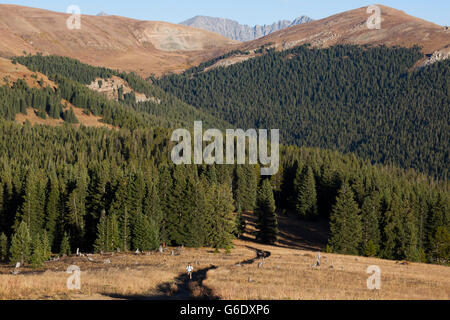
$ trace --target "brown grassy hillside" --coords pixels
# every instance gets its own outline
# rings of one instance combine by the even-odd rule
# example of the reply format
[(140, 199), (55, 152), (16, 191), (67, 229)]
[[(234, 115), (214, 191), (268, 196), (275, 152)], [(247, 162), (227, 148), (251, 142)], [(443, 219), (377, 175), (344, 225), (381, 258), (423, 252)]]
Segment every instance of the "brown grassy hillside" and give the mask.
[(385, 6), (379, 5), (381, 9), (381, 29), (368, 30), (366, 22), (371, 15), (367, 13), (367, 6), (357, 9), (345, 12), (306, 24), (295, 26), (269, 35), (263, 38), (243, 44), (241, 48), (248, 49), (257, 48), (262, 45), (272, 43), (278, 48), (285, 48), (310, 42), (313, 46), (326, 47), (338, 44), (383, 44), (389, 46), (397, 46), (410, 47), (416, 45), (423, 46), (424, 53), (429, 54), (450, 45), (450, 31), (444, 27), (409, 15), (402, 11)]
[(148, 21), (142, 21), (116, 16), (99, 16), (81, 15), (81, 30), (69, 30), (66, 26), (66, 21), (70, 15), (38, 9), (12, 5), (0, 5), (0, 56), (8, 57), (16, 55), (22, 55), (24, 51), (31, 53), (41, 52), (45, 54), (53, 54), (75, 58), (92, 65), (102, 66), (129, 71), (136, 71), (143, 75), (157, 74), (181, 71), (224, 52), (226, 47), (236, 42), (214, 33), (194, 28), (162, 22)]
[[(258, 49), (263, 45), (272, 46), (282, 51), (308, 42), (317, 47), (326, 47), (338, 44), (379, 44), (410, 47), (419, 44), (427, 55), (434, 55), (432, 61), (450, 56), (450, 31), (448, 27), (441, 26), (409, 15), (402, 11), (380, 5), (382, 22), (380, 30), (368, 30), (366, 23), (371, 14), (367, 14), (367, 7), (348, 11), (325, 18), (279, 31), (259, 39), (241, 44), (208, 31), (164, 22), (142, 21), (116, 16), (96, 16), (82, 15), (81, 30), (69, 30), (66, 26), (67, 14), (13, 5), (0, 5), (0, 56), (8, 57), (23, 54), (23, 52), (53, 54), (75, 58), (92, 65), (137, 72), (143, 76), (164, 74), (170, 72), (179, 72), (235, 49), (250, 51)], [(245, 60), (256, 55), (252, 54), (244, 56), (234, 56), (217, 63), (217, 65), (228, 65)]]
[[(308, 43), (315, 47), (323, 48), (340, 44), (369, 45), (380, 45), (410, 47), (418, 45), (423, 47), (423, 52), (430, 56), (430, 63), (450, 56), (450, 31), (448, 27), (438, 25), (409, 15), (402, 11), (385, 6), (379, 5), (381, 12), (381, 29), (368, 30), (367, 21), (372, 14), (367, 13), (367, 7), (348, 11), (306, 24), (299, 25), (276, 32), (259, 39), (241, 44), (238, 48), (243, 51), (254, 51), (262, 46), (273, 47), (280, 51)], [(257, 55), (253, 53), (245, 56), (234, 56), (217, 62), (215, 66), (225, 66), (246, 60)]]

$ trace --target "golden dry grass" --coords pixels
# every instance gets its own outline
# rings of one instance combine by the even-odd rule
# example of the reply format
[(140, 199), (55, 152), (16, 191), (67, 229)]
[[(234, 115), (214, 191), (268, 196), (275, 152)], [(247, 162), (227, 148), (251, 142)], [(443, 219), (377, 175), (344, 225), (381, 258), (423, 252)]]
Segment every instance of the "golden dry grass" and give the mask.
[[(176, 279), (185, 272), (185, 266), (192, 262), (196, 271), (215, 265), (217, 269), (208, 271), (207, 279), (202, 283), (222, 299), (237, 300), (280, 299), (284, 300), (311, 299), (450, 299), (450, 267), (420, 264), (400, 265), (394, 261), (330, 254), (322, 254), (322, 265), (318, 268), (310, 267), (315, 261), (316, 252), (270, 246), (239, 240), (235, 242), (236, 247), (230, 254), (222, 253), (216, 254), (210, 249), (184, 249), (183, 254), (173, 256), (168, 252), (163, 254), (155, 253), (148, 255), (120, 254), (91, 256), (96, 262), (89, 262), (86, 257), (66, 257), (57, 262), (48, 262), (43, 270), (34, 271), (26, 268), (18, 275), (9, 274), (13, 268), (9, 266), (0, 267), (0, 299), (109, 299), (130, 298), (149, 299), (162, 294), (157, 288), (164, 284), (169, 287), (172, 294), (176, 296), (179, 283)], [(81, 279), (82, 285), (80, 292), (67, 290), (66, 281), (69, 276), (66, 272), (68, 265), (78, 265), (82, 271)], [(369, 276), (366, 272), (369, 265), (378, 265), (381, 269), (381, 290), (367, 290), (366, 281)], [(272, 255), (266, 259), (262, 268), (258, 268), (257, 262), (238, 265), (238, 263), (256, 257), (255, 251), (251, 248), (270, 251)], [(191, 287), (193, 296), (201, 296), (202, 287)], [(107, 259), (111, 260), (110, 265), (103, 262)]]
[[(119, 253), (92, 256), (93, 262), (89, 262), (86, 257), (66, 257), (56, 262), (48, 262), (42, 270), (34, 270), (27, 268), (23, 268), (21, 274), (12, 276), (11, 271), (15, 268), (6, 265), (0, 266), (0, 299), (92, 299), (137, 298), (149, 298), (162, 293), (158, 291), (158, 285), (169, 284), (175, 294), (177, 289), (177, 283), (176, 279), (180, 274), (184, 274), (187, 264), (192, 263), (196, 271), (215, 265), (226, 266), (230, 267), (235, 262), (253, 257), (254, 253), (250, 250), (239, 248), (229, 254), (223, 253), (215, 253), (210, 249), (189, 249), (185, 248), (181, 255), (176, 255), (178, 250), (174, 249), (175, 255), (171, 256), (170, 249), (163, 254), (153, 253), (149, 255), (140, 255)], [(81, 291), (71, 291), (67, 289), (66, 282), (69, 276), (66, 271), (70, 265), (78, 265), (81, 270)], [(108, 259), (112, 262), (108, 264), (103, 263)]]
[[(236, 248), (249, 246), (262, 251), (269, 251), (272, 255), (265, 260), (262, 268), (258, 268), (257, 263), (228, 267), (219, 268), (208, 272), (208, 278), (203, 284), (210, 287), (222, 298), (234, 300), (279, 299), (284, 300), (325, 300), (386, 299), (390, 300), (433, 299), (445, 300), (450, 299), (450, 268), (445, 266), (411, 263), (401, 264), (395, 261), (372, 258), (321, 253), (321, 267), (312, 267), (316, 261), (319, 248), (324, 245), (323, 241), (326, 237), (324, 226), (316, 225), (297, 220), (294, 216), (279, 216), (280, 237), (277, 246), (262, 245), (254, 242), (255, 224), (255, 217), (249, 213), (246, 217), (247, 225), (246, 241), (235, 241)], [(367, 285), (367, 279), (372, 274), (367, 274), (367, 267), (375, 265), (381, 268), (381, 290), (368, 290)], [(306, 240), (310, 240), (317, 236), (312, 243), (321, 243), (321, 246), (314, 246)]]
[[(253, 244), (254, 247), (271, 252), (271, 256), (266, 259), (262, 268), (258, 268), (256, 263), (248, 265), (225, 267), (210, 271), (204, 285), (211, 287), (221, 298), (234, 300), (238, 299), (247, 300), (270, 299), (294, 300), (303, 299), (311, 300), (360, 299), (401, 299), (450, 299), (450, 267), (411, 263), (407, 265), (402, 265), (392, 261), (370, 258), (329, 254), (322, 254), (321, 267), (312, 267), (316, 260), (317, 253), (313, 252)], [(367, 279), (370, 275), (365, 272), (370, 265), (378, 265), (381, 270), (381, 290), (367, 290)], [(246, 245), (246, 242), (236, 242), (240, 245)]]
[[(101, 122), (102, 118), (103, 117), (91, 115), (93, 114), (87, 115), (83, 109), (76, 107), (64, 100), (62, 102), (65, 110), (68, 110), (71, 106), (75, 115), (79, 122), (78, 124), (73, 124), (73, 126), (78, 127), (82, 125), (86, 127), (97, 127), (95, 128), (104, 127), (110, 129), (116, 128), (111, 125)], [(60, 119), (55, 119), (48, 117), (45, 119), (38, 117), (34, 108), (27, 108), (27, 114), (18, 113), (15, 118), (15, 121), (20, 124), (24, 124), (28, 121), (32, 125), (60, 126), (64, 124), (64, 120)]]
[[(28, 69), (24, 66), (19, 64), (13, 64), (11, 60), (5, 59), (0, 57), (0, 86), (5, 84), (11, 85), (19, 79), (23, 80), (31, 87), (40, 88), (41, 86), (38, 82), (42, 79), (42, 86), (45, 87), (50, 87), (55, 88), (56, 84), (52, 81), (48, 79), (48, 77), (38, 72), (33, 72)], [(5, 78), (7, 80), (8, 80), (6, 84)]]
[[(119, 253), (90, 256), (91, 261), (86, 257), (65, 257), (57, 261), (49, 262), (40, 270), (23, 268), (20, 275), (12, 275), (13, 266), (0, 265), (0, 299), (89, 299), (93, 300), (108, 299), (157, 299), (166, 298), (181, 299), (210, 296), (231, 300), (241, 300), (277, 299), (286, 300), (385, 299), (392, 300), (421, 299), (450, 300), (450, 267), (413, 263), (403, 264), (393, 261), (370, 258), (322, 253), (321, 267), (312, 267), (316, 260), (317, 250), (299, 247), (286, 247), (290, 242), (297, 239), (283, 231), (281, 240), (278, 246), (269, 246), (256, 243), (252, 235), (254, 230), (254, 218), (249, 214), (246, 240), (236, 240), (234, 249), (229, 253), (215, 253), (213, 249), (183, 249), (179, 256), (177, 249), (169, 248), (162, 254), (158, 252), (143, 254)], [(71, 291), (66, 288), (66, 281), (69, 276), (66, 272), (69, 265), (78, 265), (81, 270), (81, 291)], [(371, 290), (367, 289), (367, 267), (377, 265), (381, 270), (381, 290)], [(199, 271), (190, 284), (185, 277), (185, 268), (189, 262), (193, 264), (195, 273)], [(270, 257), (266, 258), (262, 267), (258, 269), (257, 251), (270, 251)], [(205, 272), (205, 279), (198, 281), (201, 270)], [(281, 221), (280, 227), (286, 225), (291, 217)]]

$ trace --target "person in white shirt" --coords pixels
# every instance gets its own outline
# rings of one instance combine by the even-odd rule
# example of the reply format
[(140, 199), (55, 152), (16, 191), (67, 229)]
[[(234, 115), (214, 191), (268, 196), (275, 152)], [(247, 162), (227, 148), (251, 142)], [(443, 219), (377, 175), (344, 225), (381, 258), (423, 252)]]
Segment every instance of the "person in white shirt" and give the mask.
[(192, 265), (190, 264), (189, 263), (186, 269), (189, 276), (190, 280), (192, 280), (192, 273), (194, 269)]

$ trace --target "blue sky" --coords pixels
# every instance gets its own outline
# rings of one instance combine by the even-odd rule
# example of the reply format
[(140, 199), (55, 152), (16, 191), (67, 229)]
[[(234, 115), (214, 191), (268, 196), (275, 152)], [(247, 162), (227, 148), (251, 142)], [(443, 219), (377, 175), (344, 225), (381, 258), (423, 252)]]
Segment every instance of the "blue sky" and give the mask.
[[(19, 0), (9, 1), (0, 0), (0, 3), (7, 3), (47, 9), (55, 11), (65, 12), (67, 7), (72, 4), (79, 6), (83, 14), (96, 14), (102, 11), (111, 14), (125, 16), (145, 20), (157, 20), (178, 23), (196, 15), (206, 15), (233, 19), (246, 24), (268, 24), (283, 19), (292, 19), (301, 15), (307, 15), (314, 19), (320, 19), (336, 13), (372, 4), (374, 0), (370, 1), (356, 0), (219, 0), (131, 0), (123, 1), (89, 0), (51, 1), (47, 0), (35, 1), (23, 1)], [(405, 11), (409, 14), (443, 25), (450, 25), (450, 0), (430, 0), (426, 1), (406, 0), (384, 0), (379, 3)]]

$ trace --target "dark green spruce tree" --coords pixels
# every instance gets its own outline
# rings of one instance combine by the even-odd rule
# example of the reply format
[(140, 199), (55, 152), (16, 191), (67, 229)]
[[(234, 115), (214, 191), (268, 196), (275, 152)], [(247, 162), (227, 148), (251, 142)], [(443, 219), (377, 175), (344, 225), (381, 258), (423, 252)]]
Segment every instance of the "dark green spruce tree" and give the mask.
[(235, 229), (235, 223), (233, 211), (233, 199), (231, 186), (225, 184), (217, 185), (213, 185), (213, 189), (211, 192), (212, 214), (212, 233), (210, 239), (214, 248), (223, 249), (230, 249), (232, 246), (232, 242), (234, 238), (233, 233)]
[(63, 255), (61, 256), (67, 255), (67, 256), (71, 254), (71, 248), (70, 239), (69, 235), (65, 232), (62, 238), (60, 245), (60, 255)]
[(43, 238), (39, 235), (35, 235), (32, 241), (32, 253), (30, 261), (31, 261), (31, 266), (34, 268), (38, 268), (42, 267), (45, 260), (45, 256), (44, 247), (42, 239)]
[(8, 256), (8, 240), (7, 236), (3, 233), (1, 233), (0, 236), (0, 261), (6, 262), (5, 261), (7, 260)]
[(252, 211), (255, 209), (257, 194), (258, 185), (255, 169), (253, 166), (247, 165), (237, 165), (235, 172), (235, 182), (234, 195), (236, 206), (240, 206), (243, 211)]
[(313, 219), (317, 218), (318, 214), (317, 201), (317, 195), (315, 179), (313, 171), (310, 166), (306, 166), (302, 169), (298, 169), (294, 182), (294, 186), (296, 194), (296, 213), (301, 217), (307, 219)]
[(369, 256), (375, 256), (379, 253), (381, 236), (380, 234), (379, 219), (381, 215), (381, 200), (378, 193), (374, 192), (371, 196), (366, 197), (363, 201), (361, 212), (362, 231), (362, 235), (361, 250), (364, 255)]
[(336, 200), (336, 204), (333, 207), (330, 219), (330, 233), (329, 246), (333, 252), (344, 254), (348, 254), (357, 255), (362, 237), (362, 233), (361, 218), (359, 214), (360, 211), (356, 202), (352, 191), (348, 183), (344, 183), (339, 192)]
[(139, 213), (136, 218), (136, 222), (134, 226), (133, 239), (133, 248), (138, 249), (142, 251), (156, 250), (159, 246), (158, 230), (154, 220), (151, 220), (148, 216), (143, 214), (144, 213)]
[(13, 236), (11, 241), (10, 252), (10, 260), (12, 264), (16, 264), (19, 261), (22, 265), (29, 262), (31, 258), (32, 240), (27, 223), (23, 221), (19, 225), (16, 232)]
[(57, 227), (58, 219), (60, 215), (60, 199), (59, 184), (57, 179), (56, 172), (53, 172), (48, 182), (47, 189), (47, 198), (45, 210), (46, 214), (45, 219), (46, 217), (45, 228), (47, 231), (47, 235), (51, 248), (55, 246), (54, 240), (57, 238)]
[(108, 229), (106, 212), (103, 210), (100, 217), (99, 221), (97, 225), (97, 237), (94, 244), (94, 249), (96, 253), (98, 253), (107, 252), (108, 244)]
[(245, 233), (246, 225), (246, 220), (241, 208), (239, 206), (237, 209), (236, 219), (235, 217), (236, 222), (235, 233), (236, 237), (239, 238)]
[(276, 207), (272, 187), (269, 179), (265, 179), (262, 184), (258, 192), (257, 207), (255, 211), (258, 220), (257, 229), (258, 227), (257, 236), (257, 240), (267, 244), (273, 244), (277, 241), (278, 233), (278, 224), (276, 211)]

